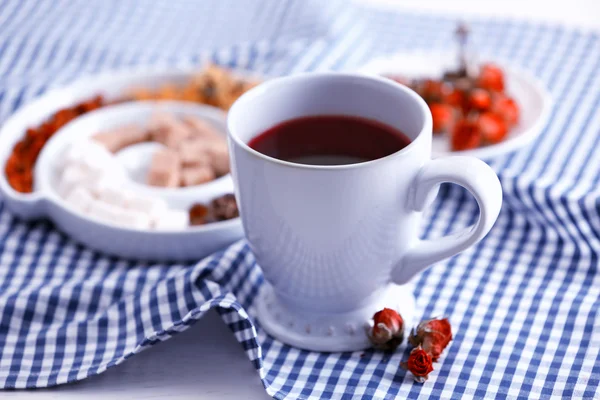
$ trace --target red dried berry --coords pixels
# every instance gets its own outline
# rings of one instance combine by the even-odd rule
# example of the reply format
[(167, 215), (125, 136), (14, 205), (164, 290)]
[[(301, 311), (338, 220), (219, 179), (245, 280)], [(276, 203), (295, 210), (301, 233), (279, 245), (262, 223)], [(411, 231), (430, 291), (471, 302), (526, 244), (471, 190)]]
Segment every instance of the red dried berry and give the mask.
[(507, 126), (503, 118), (499, 115), (492, 112), (483, 112), (478, 118), (477, 123), (480, 133), (481, 131), (482, 140), (488, 143), (492, 143), (492, 144), (501, 142), (506, 136), (508, 131)]
[(236, 201), (235, 195), (230, 193), (231, 194), (226, 194), (213, 199), (210, 206), (212, 213), (213, 218), (219, 221), (227, 220), (235, 218), (239, 216), (239, 212)]
[(209, 213), (209, 208), (202, 204), (194, 204), (189, 210), (189, 219), (190, 225), (202, 225), (206, 223), (206, 219)]
[(469, 107), (476, 110), (481, 111), (486, 111), (491, 107), (492, 101), (490, 94), (486, 90), (477, 88), (470, 92), (469, 97)]
[(477, 81), (477, 86), (481, 88), (493, 91), (502, 92), (504, 89), (504, 74), (501, 68), (493, 64), (483, 64), (480, 69), (479, 75)]
[(429, 97), (441, 97), (443, 92), (443, 82), (436, 80), (426, 79), (428, 80), (423, 81), (422, 91), (424, 96)]
[(445, 82), (438, 80), (427, 79), (423, 80), (419, 80), (414, 83), (412, 87), (425, 101), (429, 103), (434, 102), (441, 102), (449, 91), (449, 86)]
[(466, 119), (462, 119), (457, 122), (454, 127), (451, 134), (451, 148), (455, 151), (467, 150), (477, 148), (481, 143), (481, 134), (477, 125), (476, 122)]
[(452, 127), (454, 120), (454, 111), (451, 105), (438, 103), (434, 103), (429, 105), (433, 120), (433, 133), (445, 133), (450, 131)]
[(464, 92), (456, 88), (455, 88), (451, 90), (446, 94), (445, 95), (443, 101), (448, 104), (455, 107), (459, 107), (462, 108), (464, 103), (465, 103), (465, 99)]
[(492, 111), (501, 116), (504, 120), (508, 126), (508, 128), (511, 128), (518, 123), (520, 116), (520, 111), (517, 103), (511, 98), (500, 94), (494, 97), (494, 101), (492, 107)]

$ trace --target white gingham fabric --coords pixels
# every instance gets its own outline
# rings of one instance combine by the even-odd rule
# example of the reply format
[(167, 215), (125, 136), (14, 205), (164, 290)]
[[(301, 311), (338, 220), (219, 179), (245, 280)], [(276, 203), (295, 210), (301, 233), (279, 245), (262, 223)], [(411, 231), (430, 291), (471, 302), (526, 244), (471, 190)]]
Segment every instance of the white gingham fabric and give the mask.
[[(599, 398), (600, 366), (600, 118), (600, 46), (598, 34), (555, 26), (491, 19), (470, 20), (479, 52), (502, 58), (535, 74), (547, 85), (556, 105), (546, 129), (533, 145), (514, 154), (488, 160), (501, 178), (505, 200), (497, 225), (479, 245), (418, 275), (412, 286), (422, 317), (446, 315), (453, 324), (454, 338), (426, 384), (417, 384), (397, 364), (409, 354), (405, 344), (392, 356), (373, 351), (328, 354), (295, 350), (268, 337), (253, 318), (253, 301), (264, 278), (243, 241), (199, 263), (187, 265), (149, 265), (117, 260), (85, 249), (44, 222), (28, 223), (15, 219), (3, 207), (0, 212), (0, 388), (37, 388), (66, 383), (99, 373), (190, 326), (209, 309), (215, 306), (243, 347), (269, 394), (279, 399), (334, 398), (519, 398)], [(189, 65), (211, 59), (218, 63), (275, 75), (315, 69), (353, 69), (375, 56), (400, 51), (450, 49), (455, 20), (441, 16), (373, 11), (342, 1), (243, 1), (25, 0), (0, 1), (0, 120), (4, 120), (18, 107), (52, 86), (66, 83), (82, 74), (142, 64)], [(436, 237), (473, 222), (478, 214), (475, 202), (460, 188), (444, 185), (423, 229), (426, 237)]]

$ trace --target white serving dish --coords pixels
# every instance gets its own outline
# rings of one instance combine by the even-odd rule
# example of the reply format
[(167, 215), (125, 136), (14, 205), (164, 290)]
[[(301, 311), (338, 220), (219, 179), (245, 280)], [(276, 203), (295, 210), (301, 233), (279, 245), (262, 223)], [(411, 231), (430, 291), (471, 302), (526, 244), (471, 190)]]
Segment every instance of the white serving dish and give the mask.
[[(527, 72), (511, 67), (507, 67), (505, 62), (494, 60), (490, 60), (501, 66), (505, 73), (507, 92), (519, 105), (521, 113), (518, 125), (510, 131), (506, 139), (500, 143), (471, 150), (451, 151), (448, 135), (434, 135), (432, 145), (433, 156), (438, 157), (452, 155), (466, 155), (486, 159), (515, 151), (531, 143), (541, 132), (547, 123), (552, 107), (552, 98), (540, 81)], [(425, 77), (440, 78), (445, 70), (456, 67), (456, 55), (441, 53), (427, 53), (416, 52), (412, 53), (402, 53), (373, 60), (357, 70), (362, 73), (381, 75), (396, 75), (411, 78), (420, 78)]]
[[(145, 260), (192, 260), (204, 257), (243, 237), (240, 218), (193, 227), (178, 231), (158, 231), (130, 229), (107, 224), (88, 217), (68, 208), (52, 188), (56, 166), (54, 160), (71, 137), (79, 135), (92, 134), (122, 123), (140, 121), (147, 116), (155, 106), (150, 102), (139, 102), (107, 107), (82, 116), (63, 127), (46, 145), (39, 156), (34, 173), (35, 190), (28, 194), (16, 192), (8, 183), (4, 174), (4, 165), (15, 143), (23, 137), (27, 128), (38, 125), (60, 109), (100, 94), (110, 101), (121, 96), (126, 89), (139, 86), (155, 87), (165, 83), (185, 83), (197, 69), (175, 71), (151, 70), (115, 73), (82, 79), (69, 86), (49, 92), (23, 107), (7, 120), (0, 130), (0, 162), (2, 169), (0, 176), (0, 189), (7, 208), (16, 215), (27, 220), (47, 217), (72, 238), (96, 250), (119, 257)], [(206, 203), (216, 196), (234, 191), (230, 175), (204, 185), (179, 189), (158, 189), (139, 185), (133, 188), (138, 191), (151, 191), (166, 199), (172, 206), (184, 209), (195, 202)], [(164, 108), (179, 112), (189, 112), (213, 121), (221, 126), (221, 131), (225, 135), (224, 114), (214, 108), (190, 103), (165, 102)]]

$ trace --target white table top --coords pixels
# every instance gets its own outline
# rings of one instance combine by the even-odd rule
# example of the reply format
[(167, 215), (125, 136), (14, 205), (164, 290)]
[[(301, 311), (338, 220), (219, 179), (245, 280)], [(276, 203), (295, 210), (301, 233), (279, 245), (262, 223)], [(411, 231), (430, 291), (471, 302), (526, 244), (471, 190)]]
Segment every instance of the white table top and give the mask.
[[(224, 399), (269, 399), (263, 388), (258, 375), (234, 337), (215, 312), (211, 312), (191, 328), (166, 342), (159, 344), (100, 375), (76, 383), (49, 389), (26, 390), (2, 392), (0, 397), (10, 399), (117, 399)], [(600, 31), (600, 2), (593, 0), (571, 0), (567, 2), (550, 0), (491, 0), (483, 2), (476, 0), (375, 0), (359, 0), (376, 7), (476, 15), (493, 15), (556, 22)]]
[(189, 329), (166, 342), (158, 344), (100, 375), (78, 382), (47, 389), (24, 390), (0, 392), (0, 399), (62, 399), (109, 399), (113, 400), (148, 399), (217, 399), (228, 400), (251, 399), (269, 399), (262, 386), (258, 373), (248, 360), (241, 346), (215, 311), (211, 311)]

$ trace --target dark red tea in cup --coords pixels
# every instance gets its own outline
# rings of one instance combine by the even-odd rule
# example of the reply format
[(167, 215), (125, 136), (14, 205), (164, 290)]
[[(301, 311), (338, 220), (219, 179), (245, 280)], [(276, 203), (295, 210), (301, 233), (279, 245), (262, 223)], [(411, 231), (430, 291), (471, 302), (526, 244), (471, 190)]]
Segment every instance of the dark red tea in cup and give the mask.
[(314, 165), (340, 165), (351, 164), (369, 161), (388, 156), (404, 148), (410, 143), (410, 139), (401, 132), (391, 127), (376, 121), (357, 117), (335, 115), (331, 116), (314, 116), (298, 118), (286, 121), (271, 128), (255, 137), (249, 142), (249, 146), (253, 149), (268, 156), (282, 160), (296, 163)]

